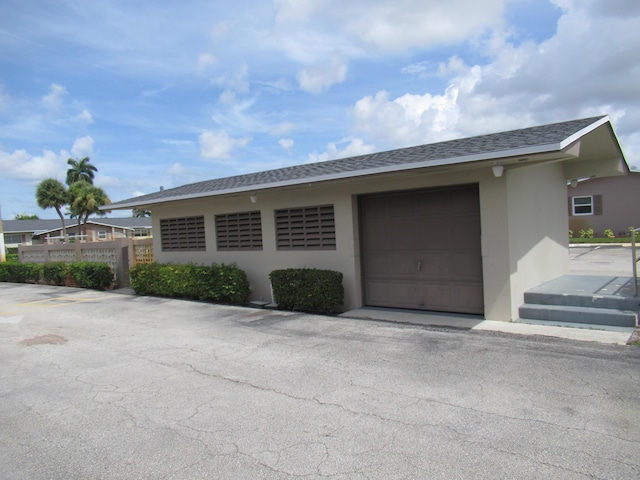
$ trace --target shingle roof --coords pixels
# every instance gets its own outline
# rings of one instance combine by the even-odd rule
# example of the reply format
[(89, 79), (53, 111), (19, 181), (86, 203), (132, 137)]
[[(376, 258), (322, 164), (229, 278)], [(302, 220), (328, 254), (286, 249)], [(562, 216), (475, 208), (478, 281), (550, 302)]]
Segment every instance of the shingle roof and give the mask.
[(386, 171), (402, 170), (427, 166), (469, 162), (546, 151), (560, 150), (565, 147), (564, 142), (582, 130), (608, 120), (607, 116), (600, 116), (497, 133), (399, 149), (354, 157), (288, 167), (272, 170), (204, 181), (186, 185), (112, 203), (104, 209), (130, 208), (134, 206), (147, 205), (181, 199), (203, 197), (253, 189), (339, 178), (344, 178)]
[[(60, 229), (62, 224), (59, 219), (41, 219), (37, 220), (2, 220), (4, 233), (30, 232), (34, 234), (39, 234)], [(128, 217), (126, 218), (90, 218), (89, 223), (125, 228), (148, 228), (152, 225), (150, 217)], [(64, 219), (67, 227), (73, 226), (77, 225), (77, 220)]]

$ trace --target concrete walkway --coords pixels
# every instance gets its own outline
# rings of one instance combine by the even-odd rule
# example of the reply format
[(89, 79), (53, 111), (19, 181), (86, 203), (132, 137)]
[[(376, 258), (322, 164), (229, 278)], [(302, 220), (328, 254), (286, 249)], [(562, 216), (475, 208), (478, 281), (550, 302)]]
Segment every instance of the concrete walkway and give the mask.
[(611, 344), (626, 345), (631, 339), (635, 330), (631, 328), (598, 326), (582, 324), (566, 324), (554, 322), (540, 322), (528, 321), (528, 323), (492, 321), (475, 316), (443, 313), (370, 308), (357, 309), (344, 313), (341, 317), (356, 319), (371, 320), (404, 324), (443, 327), (482, 331), (490, 331), (521, 335), (535, 335), (573, 340)]
[[(522, 335), (536, 335), (609, 344), (625, 344), (635, 338), (640, 338), (640, 329), (583, 324), (534, 321), (528, 319), (527, 323), (490, 321), (478, 316), (375, 308), (362, 308), (343, 313), (342, 317), (409, 324), (501, 332)], [(615, 245), (580, 245), (569, 248), (570, 274), (546, 283), (544, 288), (562, 293), (609, 295), (632, 297), (634, 293), (632, 274), (631, 250), (629, 246)]]

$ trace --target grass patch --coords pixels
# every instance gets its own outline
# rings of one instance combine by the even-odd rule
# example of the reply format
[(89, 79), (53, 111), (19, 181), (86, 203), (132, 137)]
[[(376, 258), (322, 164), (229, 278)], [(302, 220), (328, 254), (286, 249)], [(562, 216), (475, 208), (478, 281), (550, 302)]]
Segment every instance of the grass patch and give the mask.
[(616, 237), (612, 238), (570, 238), (569, 241), (570, 244), (596, 244), (627, 243), (631, 243), (631, 237)]

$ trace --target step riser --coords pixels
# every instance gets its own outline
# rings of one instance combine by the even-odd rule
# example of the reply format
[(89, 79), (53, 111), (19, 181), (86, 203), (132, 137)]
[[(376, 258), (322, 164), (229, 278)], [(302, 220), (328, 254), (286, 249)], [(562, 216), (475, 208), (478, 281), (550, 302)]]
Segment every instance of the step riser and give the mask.
[(627, 327), (637, 327), (637, 315), (633, 312), (625, 312), (621, 311), (613, 312), (602, 312), (597, 309), (586, 309), (582, 311), (563, 310), (561, 306), (554, 308), (554, 306), (524, 305), (519, 310), (520, 318), (525, 319), (573, 323)]
[(553, 294), (530, 292), (525, 292), (524, 299), (526, 304), (569, 306), (595, 308), (614, 309), (619, 310), (638, 311), (640, 308), (640, 300), (636, 298), (626, 298), (606, 296), (573, 295)]

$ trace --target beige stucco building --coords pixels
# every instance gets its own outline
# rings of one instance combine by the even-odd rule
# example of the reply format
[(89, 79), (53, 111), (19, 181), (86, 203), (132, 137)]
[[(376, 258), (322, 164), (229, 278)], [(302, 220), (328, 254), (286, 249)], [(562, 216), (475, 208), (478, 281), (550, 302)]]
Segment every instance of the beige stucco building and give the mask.
[(577, 177), (621, 175), (629, 170), (608, 118), (603, 116), (451, 141), (196, 183), (117, 202), (104, 209), (144, 208), (152, 211), (155, 257), (158, 262), (235, 263), (247, 272), (252, 288), (252, 300), (271, 301), (269, 273), (275, 269), (295, 267), (325, 268), (343, 272), (346, 310), (370, 306), (479, 314), (488, 320), (515, 321), (525, 290), (568, 272), (566, 183)]

